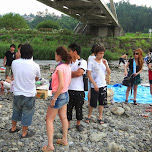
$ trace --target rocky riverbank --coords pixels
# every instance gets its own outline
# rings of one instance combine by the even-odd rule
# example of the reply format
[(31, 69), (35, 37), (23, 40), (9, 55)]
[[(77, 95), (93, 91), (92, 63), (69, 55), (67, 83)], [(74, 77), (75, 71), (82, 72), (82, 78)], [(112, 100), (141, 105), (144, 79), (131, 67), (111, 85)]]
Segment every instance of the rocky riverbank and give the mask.
[[(69, 145), (65, 146), (57, 145), (55, 140), (62, 137), (62, 134), (60, 132), (61, 126), (61, 122), (58, 116), (56, 118), (54, 124), (54, 140), (55, 152), (118, 152), (123, 151), (126, 152), (152, 152), (152, 113), (146, 113), (145, 108), (150, 105), (144, 104), (134, 105), (130, 103), (126, 104), (122, 103), (116, 103), (112, 105), (109, 104), (107, 108), (104, 109), (103, 118), (105, 124), (100, 125), (97, 121), (97, 109), (95, 109), (93, 113), (92, 120), (89, 124), (85, 123), (85, 118), (87, 115), (88, 108), (87, 107), (87, 100), (83, 107), (84, 118), (81, 124), (84, 128), (84, 131), (80, 133), (76, 131), (75, 124), (76, 126), (75, 112), (74, 110), (73, 118), (70, 129), (68, 132), (68, 139)], [(7, 132), (11, 127), (11, 118), (12, 112), (13, 96), (10, 94), (5, 94), (0, 102), (0, 152), (40, 152), (43, 145), (47, 144), (47, 138), (45, 118), (46, 113), (47, 109), (47, 104), (49, 104), (49, 99), (44, 100), (40, 99), (36, 99), (36, 105), (35, 114), (33, 118), (33, 124), (28, 128), (36, 133), (32, 138), (20, 139), (21, 131), (17, 133), (11, 134)], [(44, 78), (48, 78), (48, 70), (46, 66), (42, 66), (42, 75)], [(143, 114), (147, 114), (148, 117), (144, 117)], [(20, 123), (17, 124), (20, 126)]]

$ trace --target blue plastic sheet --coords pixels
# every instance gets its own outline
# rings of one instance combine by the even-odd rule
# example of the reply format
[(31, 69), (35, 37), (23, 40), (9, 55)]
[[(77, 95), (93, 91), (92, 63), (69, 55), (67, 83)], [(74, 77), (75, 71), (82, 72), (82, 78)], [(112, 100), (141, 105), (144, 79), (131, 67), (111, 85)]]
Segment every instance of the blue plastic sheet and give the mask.
[[(146, 87), (139, 85), (138, 84), (137, 93), (137, 99), (136, 97), (137, 103), (146, 104), (152, 104), (152, 97), (150, 93), (150, 87)], [(115, 102), (124, 102), (125, 100), (126, 95), (126, 91), (127, 87), (120, 84), (116, 84), (114, 85), (107, 85), (107, 88), (109, 88), (113, 89), (114, 93), (114, 97), (113, 98)], [(133, 101), (129, 99), (133, 99), (133, 91), (131, 96), (131, 90), (129, 95), (128, 102), (130, 103), (134, 102)], [(85, 92), (85, 100), (88, 100), (87, 96), (88, 92)]]

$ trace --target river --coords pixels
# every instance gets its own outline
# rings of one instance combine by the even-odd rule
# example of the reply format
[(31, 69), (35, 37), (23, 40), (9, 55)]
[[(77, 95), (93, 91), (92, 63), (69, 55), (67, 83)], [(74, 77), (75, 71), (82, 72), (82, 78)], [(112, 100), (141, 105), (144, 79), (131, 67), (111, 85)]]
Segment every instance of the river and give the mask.
[[(121, 65), (118, 69), (117, 65), (118, 67), (118, 61), (110, 61), (108, 62), (111, 70), (111, 84), (115, 84), (119, 83), (117, 84), (121, 83), (124, 77), (124, 67), (122, 63), (121, 64)], [(42, 66), (42, 67), (46, 65), (50, 65), (51, 69), (53, 70), (55, 66), (56, 63), (55, 60), (35, 60), (35, 62)], [(148, 83), (148, 69), (146, 65), (147, 64), (144, 64), (143, 71), (142, 70), (141, 75), (142, 83)], [(42, 77), (47, 78), (46, 74), (48, 74), (48, 75), (49, 78), (49, 72), (46, 73), (42, 73)], [(0, 59), (0, 67), (3, 66), (3, 59)]]

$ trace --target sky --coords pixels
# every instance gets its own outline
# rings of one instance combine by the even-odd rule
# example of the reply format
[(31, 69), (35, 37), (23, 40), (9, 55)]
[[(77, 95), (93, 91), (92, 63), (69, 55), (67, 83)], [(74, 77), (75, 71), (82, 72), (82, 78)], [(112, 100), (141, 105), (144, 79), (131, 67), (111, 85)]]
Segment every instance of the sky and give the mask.
[[(0, 0), (0, 14), (6, 14), (11, 12), (15, 13), (19, 13), (21, 15), (27, 14), (28, 15), (31, 13), (37, 15), (35, 14), (39, 11), (45, 11), (45, 9), (49, 9), (48, 10), (49, 13), (53, 13), (53, 12), (57, 15), (61, 15), (62, 13), (52, 8), (47, 6), (42, 3), (39, 2), (35, 0)], [(128, 1), (132, 4), (141, 5), (145, 6), (146, 5), (148, 7), (152, 7), (152, 0), (130, 0)], [(106, 3), (111, 1), (109, 0), (103, 0)], [(114, 2), (118, 2), (122, 0), (113, 0)], [(128, 0), (123, 0), (126, 1)]]

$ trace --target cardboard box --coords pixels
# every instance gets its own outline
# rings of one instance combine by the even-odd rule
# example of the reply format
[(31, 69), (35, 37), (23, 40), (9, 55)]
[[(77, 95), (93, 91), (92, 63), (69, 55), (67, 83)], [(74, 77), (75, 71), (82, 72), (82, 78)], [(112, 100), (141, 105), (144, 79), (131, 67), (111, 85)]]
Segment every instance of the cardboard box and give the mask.
[(48, 96), (48, 90), (37, 90), (36, 98), (41, 99), (46, 99)]

